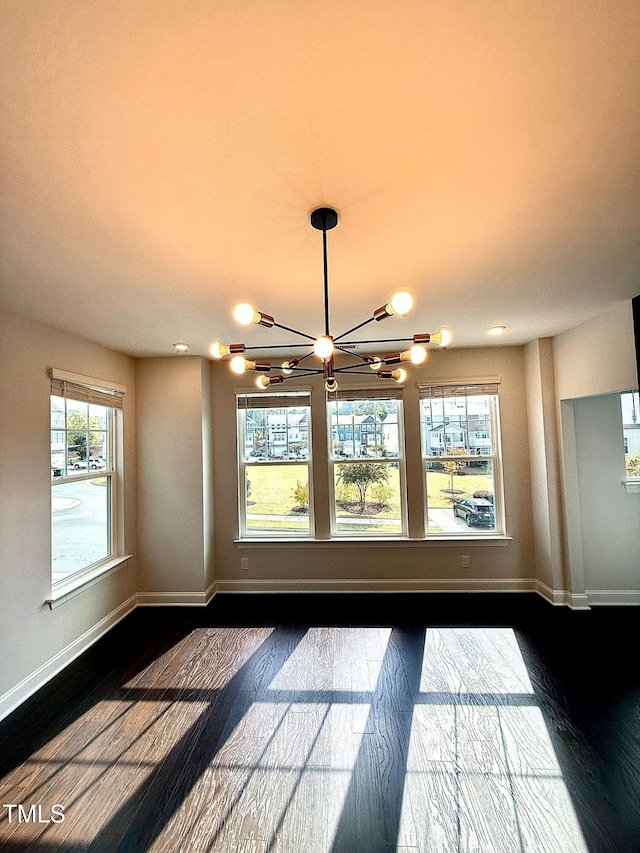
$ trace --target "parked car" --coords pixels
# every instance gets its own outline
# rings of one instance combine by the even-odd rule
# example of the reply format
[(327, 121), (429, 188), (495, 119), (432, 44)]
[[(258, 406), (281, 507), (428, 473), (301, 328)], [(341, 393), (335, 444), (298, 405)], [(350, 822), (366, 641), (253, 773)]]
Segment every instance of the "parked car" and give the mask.
[(454, 502), (453, 512), (454, 516), (460, 518), (464, 519), (469, 526), (480, 526), (495, 527), (495, 516), (493, 504), (485, 498), (465, 498)]
[(73, 468), (76, 470), (86, 470), (88, 466), (90, 470), (99, 470), (105, 468), (105, 463), (103, 459), (97, 458), (92, 458), (89, 460), (89, 464), (87, 467), (87, 460), (78, 460), (73, 463)]

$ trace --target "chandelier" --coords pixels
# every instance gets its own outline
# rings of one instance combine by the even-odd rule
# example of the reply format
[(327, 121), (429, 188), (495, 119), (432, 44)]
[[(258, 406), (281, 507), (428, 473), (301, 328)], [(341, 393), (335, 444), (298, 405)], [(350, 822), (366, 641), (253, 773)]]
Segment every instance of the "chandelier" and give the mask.
[[(395, 338), (351, 341), (348, 336), (372, 322), (379, 322), (395, 315), (404, 316), (411, 310), (413, 303), (411, 295), (405, 290), (398, 291), (389, 302), (375, 310), (369, 318), (336, 336), (330, 334), (327, 235), (338, 223), (338, 213), (332, 208), (322, 207), (314, 210), (310, 216), (311, 227), (322, 232), (324, 283), (324, 335), (316, 337), (276, 322), (273, 316), (257, 310), (249, 303), (240, 303), (234, 308), (233, 316), (237, 323), (246, 327), (256, 324), (269, 328), (278, 328), (305, 340), (301, 343), (280, 344), (269, 346), (247, 346), (243, 343), (225, 345), (219, 342), (213, 343), (210, 348), (211, 357), (218, 359), (229, 358), (231, 370), (239, 376), (249, 371), (257, 372), (256, 385), (261, 391), (290, 379), (323, 374), (325, 390), (332, 392), (338, 389), (338, 376), (343, 373), (374, 375), (383, 380), (392, 380), (401, 384), (406, 381), (407, 373), (404, 364), (423, 365), (428, 357), (427, 344), (434, 344), (444, 348), (451, 342), (451, 334), (446, 328), (434, 333), (418, 333), (409, 338)], [(252, 360), (244, 355), (250, 350), (290, 350), (307, 349), (306, 353), (276, 365), (268, 361)], [(398, 346), (397, 351), (381, 356), (360, 354), (354, 350), (361, 345), (373, 346), (390, 344), (408, 345), (406, 349)], [(338, 352), (350, 356), (356, 362), (336, 367), (335, 358)], [(312, 363), (303, 365), (304, 360), (314, 355), (322, 364), (315, 368)], [(273, 369), (282, 371), (272, 375)]]

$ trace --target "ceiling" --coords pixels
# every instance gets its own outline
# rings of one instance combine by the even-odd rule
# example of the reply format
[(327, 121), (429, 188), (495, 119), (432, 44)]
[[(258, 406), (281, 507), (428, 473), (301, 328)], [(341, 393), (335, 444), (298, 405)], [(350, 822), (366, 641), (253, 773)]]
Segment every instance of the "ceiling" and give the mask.
[(341, 223), (328, 235), (332, 333), (336, 334), (366, 318), (401, 286), (413, 292), (416, 306), (410, 317), (385, 322), (385, 337), (451, 328), (456, 346), (489, 345), (488, 326), (507, 325), (499, 344), (521, 343), (569, 328), (640, 292), (640, 3), (617, 0), (539, 0), (532, 2), (393, 0), (217, 0), (4, 0), (0, 30), (0, 305), (132, 355), (170, 355), (173, 341), (184, 340), (204, 356), (212, 340), (286, 343), (292, 336), (258, 327), (240, 331), (229, 316), (234, 303), (243, 298), (283, 323), (316, 335), (323, 331), (321, 234), (309, 227), (309, 211), (323, 204), (337, 208)]

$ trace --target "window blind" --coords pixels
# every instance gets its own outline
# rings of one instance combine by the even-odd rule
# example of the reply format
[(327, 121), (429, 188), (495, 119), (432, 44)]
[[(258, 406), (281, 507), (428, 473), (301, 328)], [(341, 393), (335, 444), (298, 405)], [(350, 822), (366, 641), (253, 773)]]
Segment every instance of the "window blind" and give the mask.
[(460, 384), (455, 383), (447, 384), (419, 385), (419, 393), (420, 399), (431, 399), (449, 397), (464, 397), (486, 395), (497, 395), (499, 384), (497, 381)]
[(398, 386), (381, 386), (383, 387), (360, 388), (339, 390), (327, 393), (327, 400), (330, 402), (364, 401), (387, 400), (402, 400), (402, 389)]
[(283, 408), (290, 408), (307, 407), (311, 405), (311, 398), (309, 392), (290, 392), (292, 393), (272, 394), (237, 394), (237, 405), (238, 409)]
[(52, 376), (51, 381), (51, 394), (60, 397), (76, 401), (118, 409), (123, 409), (123, 392), (114, 390), (86, 385)]

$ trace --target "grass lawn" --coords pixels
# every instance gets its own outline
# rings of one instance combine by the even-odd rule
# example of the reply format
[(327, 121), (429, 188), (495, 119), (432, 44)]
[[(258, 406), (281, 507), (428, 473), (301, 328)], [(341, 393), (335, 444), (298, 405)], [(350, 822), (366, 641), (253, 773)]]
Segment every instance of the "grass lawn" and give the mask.
[[(293, 509), (297, 506), (293, 494), (297, 481), (307, 484), (307, 466), (294, 464), (274, 465), (267, 466), (247, 466), (247, 476), (251, 486), (247, 509), (249, 530), (280, 530), (303, 531), (309, 529), (309, 519), (307, 515), (294, 516)], [(401, 531), (399, 474), (397, 470), (390, 468), (388, 507), (375, 515), (363, 516), (351, 513), (341, 507), (336, 508), (337, 530), (365, 533), (374, 532), (393, 534)], [(428, 509), (452, 509), (451, 495), (441, 490), (451, 488), (451, 479), (449, 475), (439, 471), (429, 471), (427, 475)], [(453, 478), (453, 488), (461, 491), (455, 498), (471, 497), (475, 491), (483, 490), (494, 492), (493, 476), (484, 472), (478, 473), (455, 474)], [(375, 486), (370, 486), (367, 493), (367, 502), (375, 502)], [(250, 516), (273, 516), (273, 519), (252, 518)], [(430, 532), (438, 532), (434, 526), (430, 523)], [(397, 523), (379, 523), (386, 519)], [(286, 522), (277, 516), (288, 516)], [(357, 493), (351, 486), (354, 498)]]
[(453, 476), (453, 488), (462, 492), (461, 494), (451, 495), (441, 490), (450, 489), (451, 479), (448, 474), (436, 471), (428, 471), (427, 476), (427, 492), (428, 508), (433, 509), (449, 509), (453, 506), (450, 498), (462, 499), (468, 497), (472, 497), (474, 492), (484, 490), (494, 493), (493, 477), (486, 473), (467, 473), (461, 476), (458, 474)]
[(309, 530), (309, 516), (305, 514), (284, 521), (278, 518), (268, 519), (256, 518), (252, 520), (251, 516), (290, 516), (296, 504), (293, 494), (298, 479), (305, 485), (307, 481), (307, 465), (284, 464), (280, 465), (247, 467), (247, 478), (251, 485), (247, 509), (247, 526), (249, 530), (290, 530), (294, 531)]

